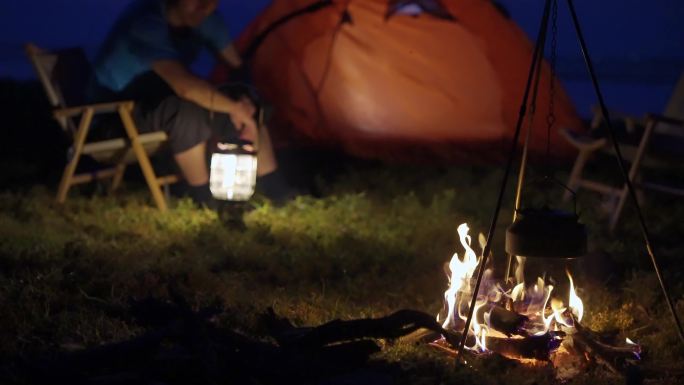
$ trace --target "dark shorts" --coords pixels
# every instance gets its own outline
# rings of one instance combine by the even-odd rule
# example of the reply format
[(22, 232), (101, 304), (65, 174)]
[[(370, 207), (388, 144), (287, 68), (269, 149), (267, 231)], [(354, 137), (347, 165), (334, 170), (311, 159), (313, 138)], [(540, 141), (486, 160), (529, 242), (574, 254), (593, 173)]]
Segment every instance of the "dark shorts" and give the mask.
[[(136, 103), (133, 113), (133, 117), (140, 134), (158, 131), (166, 132), (171, 153), (176, 154), (183, 152), (214, 137), (218, 137), (227, 140), (234, 140), (238, 139), (238, 133), (228, 114), (216, 113), (210, 114), (208, 110), (196, 104), (171, 95), (152, 105), (143, 103)], [(94, 120), (90, 138), (97, 140), (109, 139), (126, 136), (120, 120), (116, 114), (98, 116)]]
[[(216, 113), (211, 114), (204, 108), (176, 96), (161, 78), (152, 73), (139, 79), (121, 93), (114, 93), (101, 86), (95, 80), (91, 81), (89, 93), (94, 102), (103, 102), (128, 99), (136, 101), (133, 114), (139, 133), (162, 131), (168, 134), (170, 151), (175, 154), (185, 151), (214, 137), (224, 140), (237, 140), (239, 135), (228, 114)], [(91, 131), (91, 139), (108, 139), (126, 136), (117, 114), (96, 116)], [(247, 95), (258, 105), (263, 105), (252, 87), (241, 84), (229, 84), (216, 89), (234, 100)], [(270, 109), (266, 108), (267, 115)]]
[(168, 135), (170, 151), (174, 154), (180, 153), (208, 140), (213, 136), (218, 136), (225, 139), (237, 139), (238, 133), (229, 115), (220, 113), (210, 113), (207, 109), (173, 95), (162, 100), (155, 108), (146, 111), (144, 107), (136, 108), (134, 115), (139, 131), (143, 133), (163, 130)]

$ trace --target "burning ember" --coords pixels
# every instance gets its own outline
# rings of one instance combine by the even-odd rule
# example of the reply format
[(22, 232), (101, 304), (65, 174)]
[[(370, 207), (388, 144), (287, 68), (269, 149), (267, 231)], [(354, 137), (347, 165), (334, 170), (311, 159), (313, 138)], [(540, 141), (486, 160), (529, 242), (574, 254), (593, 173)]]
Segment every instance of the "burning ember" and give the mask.
[[(558, 378), (570, 378), (582, 370), (589, 352), (600, 353), (604, 350), (628, 353), (630, 360), (639, 359), (640, 346), (627, 338), (626, 345), (619, 347), (610, 346), (594, 340), (591, 332), (580, 325), (585, 313), (583, 301), (577, 294), (575, 283), (570, 272), (566, 270), (570, 290), (565, 293), (554, 292), (554, 286), (544, 278), (540, 277), (532, 284), (526, 285), (524, 278), (524, 258), (517, 257), (516, 282), (515, 286), (494, 280), (491, 267), (486, 266), (480, 291), (474, 294), (474, 276), (482, 259), (473, 249), (468, 226), (464, 223), (458, 227), (458, 235), (465, 252), (460, 256), (456, 252), (445, 269), (450, 284), (444, 295), (445, 311), (437, 315), (437, 320), (445, 330), (462, 335), (473, 295), (477, 295), (473, 318), (468, 331), (465, 348), (472, 353), (478, 354), (494, 352), (510, 358), (526, 362), (530, 359), (553, 362)], [(479, 239), (480, 249), (484, 249), (485, 239), (481, 233)], [(433, 344), (444, 348), (447, 342), (443, 339)]]

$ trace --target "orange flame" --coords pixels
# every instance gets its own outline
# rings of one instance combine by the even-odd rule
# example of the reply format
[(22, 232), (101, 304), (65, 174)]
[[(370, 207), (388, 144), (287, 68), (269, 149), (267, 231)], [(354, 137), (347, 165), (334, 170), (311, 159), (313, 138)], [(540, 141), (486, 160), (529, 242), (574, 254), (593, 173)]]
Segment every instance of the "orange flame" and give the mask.
[(569, 307), (578, 322), (582, 320), (584, 312), (584, 307), (583, 302), (576, 293), (572, 277), (570, 273), (566, 270), (567, 275), (570, 283), (569, 300)]
[(449, 264), (450, 275), (449, 280), (449, 287), (444, 294), (448, 309), (446, 318), (442, 326), (445, 328), (454, 326), (456, 313), (461, 319), (465, 319), (465, 315), (461, 314), (460, 304), (464, 300), (465, 294), (470, 294), (470, 280), (479, 262), (477, 256), (470, 246), (471, 239), (468, 233), (469, 229), (466, 223), (462, 223), (457, 229), (460, 241), (466, 251), (462, 261), (455, 252)]
[[(475, 337), (474, 345), (465, 347), (471, 351), (483, 352), (487, 350), (487, 336), (490, 332), (497, 333), (489, 326), (493, 307), (484, 313), (484, 323), (478, 315), (483, 306), (496, 304), (505, 296), (509, 298), (515, 311), (529, 318), (524, 327), (525, 332), (531, 335), (543, 335), (552, 330), (558, 330), (562, 327), (569, 328), (575, 327), (567, 312), (573, 314), (578, 323), (584, 316), (584, 305), (577, 293), (571, 274), (566, 271), (570, 284), (567, 305), (560, 299), (550, 297), (554, 287), (540, 276), (532, 286), (525, 287), (523, 272), (525, 259), (519, 257), (516, 272), (517, 285), (509, 292), (504, 290), (499, 284), (490, 283), (486, 285), (476, 300), (473, 319), (467, 332)], [(460, 242), (465, 251), (462, 258), (455, 252), (448, 265), (449, 270), (448, 274), (449, 286), (444, 295), (447, 308), (447, 313), (442, 325), (445, 329), (456, 328), (460, 320), (466, 320), (469, 306), (474, 294), (470, 282), (481, 259), (471, 247), (472, 238), (468, 235), (469, 229), (467, 224), (463, 223), (457, 229)], [(483, 282), (489, 282), (492, 275), (492, 270), (485, 270)], [(485, 237), (481, 233), (479, 239), (480, 247), (484, 249)], [(439, 314), (436, 319), (441, 322)]]

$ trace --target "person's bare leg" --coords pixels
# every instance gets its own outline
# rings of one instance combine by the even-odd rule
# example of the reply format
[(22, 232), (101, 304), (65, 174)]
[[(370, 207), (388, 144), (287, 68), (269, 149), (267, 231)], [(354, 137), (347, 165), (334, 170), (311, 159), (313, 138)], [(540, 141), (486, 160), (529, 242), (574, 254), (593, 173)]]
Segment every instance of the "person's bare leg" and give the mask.
[(209, 178), (206, 160), (206, 143), (203, 142), (189, 149), (174, 155), (174, 158), (177, 163), (186, 182), (191, 186), (200, 186), (208, 183)]
[[(188, 184), (194, 186), (202, 185), (208, 182), (209, 178), (206, 161), (206, 143), (201, 143), (189, 149), (173, 156), (179, 166), (184, 177)], [(277, 169), (277, 163), (268, 131), (266, 127), (260, 128), (259, 147), (257, 153), (257, 175), (260, 176), (271, 173)]]
[(273, 149), (271, 140), (266, 126), (262, 126), (259, 131), (259, 139), (257, 155), (257, 176), (262, 176), (270, 173), (276, 170), (278, 166)]
[(257, 190), (262, 194), (273, 201), (276, 205), (280, 205), (295, 197), (298, 193), (287, 181), (279, 167), (275, 156), (271, 140), (266, 127), (261, 127), (259, 136), (260, 144), (258, 147), (257, 157), (258, 161), (257, 168)]

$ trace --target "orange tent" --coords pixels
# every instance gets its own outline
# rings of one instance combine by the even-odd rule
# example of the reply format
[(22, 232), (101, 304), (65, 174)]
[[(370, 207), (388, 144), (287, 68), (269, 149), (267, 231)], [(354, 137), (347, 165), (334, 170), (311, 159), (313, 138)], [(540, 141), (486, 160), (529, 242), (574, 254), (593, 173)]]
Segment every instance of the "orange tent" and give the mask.
[[(375, 0), (341, 0), (288, 20), (264, 35), (264, 31), (282, 18), (315, 2), (311, 0), (274, 0), (247, 29), (237, 42), (242, 51), (259, 39), (250, 59), (250, 69), (255, 85), (274, 106), (273, 131), (277, 142), (311, 143), (339, 146), (351, 154), (369, 157), (408, 159), (423, 156), (456, 159), (490, 160), (505, 157), (512, 139), (531, 60), (533, 45), (521, 29), (488, 0), (399, 1)], [(544, 62), (530, 147), (533, 154), (546, 152), (546, 117), (549, 109), (550, 69)], [(557, 83), (555, 95), (556, 126), (582, 131), (583, 125), (563, 88)], [(558, 136), (554, 127), (551, 138), (554, 156), (565, 157), (573, 151)], [(215, 70), (216, 81), (227, 80), (227, 70)]]

